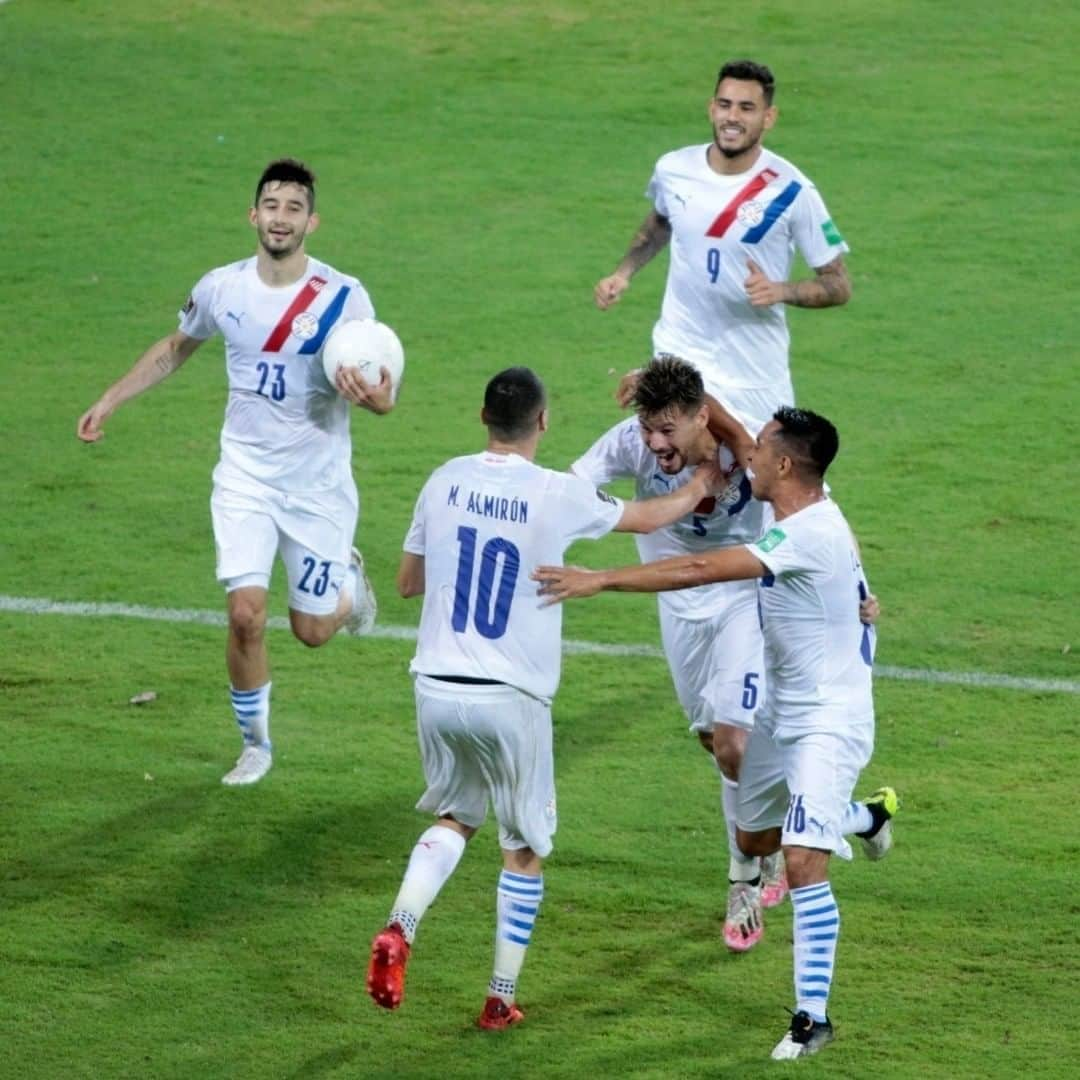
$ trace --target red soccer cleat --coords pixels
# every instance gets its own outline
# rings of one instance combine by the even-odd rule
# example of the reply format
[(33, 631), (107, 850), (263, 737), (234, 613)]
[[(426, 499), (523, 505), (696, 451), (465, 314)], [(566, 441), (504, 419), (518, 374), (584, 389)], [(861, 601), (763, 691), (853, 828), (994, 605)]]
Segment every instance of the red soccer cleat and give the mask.
[(402, 1002), (404, 991), (405, 971), (411, 949), (398, 924), (393, 924), (378, 933), (372, 941), (371, 954), (366, 981), (367, 991), (374, 1001), (383, 1008), (396, 1009)]
[(484, 1008), (477, 1020), (477, 1027), (488, 1030), (501, 1030), (521, 1022), (524, 1018), (524, 1013), (515, 1003), (507, 1004), (500, 998), (495, 996), (489, 996), (485, 1002)]

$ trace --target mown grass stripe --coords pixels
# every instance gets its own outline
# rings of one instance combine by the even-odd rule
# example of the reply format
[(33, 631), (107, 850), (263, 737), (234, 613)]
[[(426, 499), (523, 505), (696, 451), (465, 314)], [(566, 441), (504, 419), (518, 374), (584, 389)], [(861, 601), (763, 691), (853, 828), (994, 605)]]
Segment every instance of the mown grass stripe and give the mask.
[[(189, 609), (159, 608), (118, 603), (93, 603), (56, 601), (46, 598), (8, 596), (0, 594), (0, 611), (26, 614), (137, 618), (155, 621), (222, 626), (227, 623), (224, 612)], [(1021, 691), (1080, 694), (1080, 683), (1072, 680), (1040, 678), (981, 672), (951, 672), (876, 664), (875, 677), (922, 683), (1005, 689)], [(663, 658), (662, 650), (657, 646), (646, 644), (617, 644), (564, 639), (563, 652), (567, 655), (593, 655), (627, 657)], [(382, 639), (416, 640), (416, 628), (404, 626), (376, 626), (369, 636)], [(289, 629), (289, 619), (282, 616), (270, 616), (268, 626), (273, 629)]]

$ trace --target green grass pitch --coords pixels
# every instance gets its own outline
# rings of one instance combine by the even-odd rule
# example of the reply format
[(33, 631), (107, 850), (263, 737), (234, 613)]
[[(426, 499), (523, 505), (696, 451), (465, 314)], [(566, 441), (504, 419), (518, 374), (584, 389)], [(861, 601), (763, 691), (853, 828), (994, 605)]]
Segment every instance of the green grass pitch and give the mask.
[[(529, 363), (548, 381), (553, 417), (540, 462), (562, 468), (617, 418), (613, 375), (644, 358), (663, 285), (662, 258), (610, 313), (592, 308), (591, 285), (613, 267), (648, 207), (641, 194), (658, 154), (708, 137), (704, 108), (720, 61), (749, 54), (775, 67), (781, 118), (768, 143), (815, 179), (850, 246), (855, 298), (843, 311), (790, 313), (797, 397), (836, 420), (844, 444), (831, 478), (884, 607), (878, 660), (895, 668), (1004, 675), (1068, 684), (1060, 692), (878, 680), (879, 744), (864, 785), (895, 784), (905, 801), (888, 861), (835, 867), (843, 924), (832, 1002), (838, 1042), (799, 1069), (809, 1077), (1063, 1076), (1077, 1019), (1076, 778), (1078, 773), (1075, 544), (1077, 189), (1075, 6), (1058, 1), (859, 4), (856, 0), (786, 0), (743, 8), (605, 0), (535, 4), (346, 0), (163, 3), (11, 0), (0, 5), (0, 151), (6, 247), (0, 274), (4, 353), (0, 366), (0, 596), (220, 612), (207, 503), (225, 393), (220, 344), (209, 344), (173, 379), (114, 415), (98, 447), (76, 442), (75, 419), (147, 344), (175, 327), (174, 313), (201, 272), (253, 250), (245, 213), (261, 165), (281, 153), (305, 157), (319, 173), (322, 225), (309, 250), (362, 280), (407, 347), (408, 371), (399, 409), (388, 418), (354, 417), (354, 462), (363, 502), (360, 538), (389, 626), (414, 626), (419, 612), (391, 592), (412, 501), (432, 466), (480, 445), (479, 401), (486, 378), (508, 363)], [(473, 1030), (491, 965), (497, 849), (492, 827), (480, 834), (421, 928), (401, 1011), (377, 1011), (362, 990), (368, 940), (384, 918), (423, 818), (411, 808), (421, 789), (405, 640), (336, 640), (315, 654), (273, 631), (275, 770), (254, 790), (227, 791), (218, 782), (236, 751), (218, 626), (0, 611), (0, 1075), (35, 1078), (764, 1076), (791, 997), (789, 908), (771, 914), (762, 947), (735, 959), (721, 945), (726, 858), (715, 774), (684, 728), (662, 661), (646, 657), (568, 656), (556, 709), (560, 828), (520, 993), (529, 1020), (501, 1038)], [(624, 644), (657, 643), (652, 600), (614, 595), (566, 611), (568, 638)], [(632, 544), (617, 537), (571, 552), (587, 565), (632, 561)], [(151, 688), (158, 700), (137, 709), (127, 699)]]

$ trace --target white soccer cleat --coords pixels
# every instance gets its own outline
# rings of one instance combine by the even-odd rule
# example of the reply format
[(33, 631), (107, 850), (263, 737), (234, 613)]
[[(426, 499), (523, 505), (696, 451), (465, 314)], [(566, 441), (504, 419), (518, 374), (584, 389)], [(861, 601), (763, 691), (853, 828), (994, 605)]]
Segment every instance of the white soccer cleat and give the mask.
[(893, 844), (892, 821), (899, 809), (899, 801), (896, 791), (890, 787), (881, 787), (863, 802), (873, 815), (875, 824), (869, 835), (864, 833), (858, 834), (867, 858), (873, 861), (878, 861), (886, 856)]
[(730, 950), (736, 952), (746, 952), (759, 942), (763, 933), (763, 923), (761, 905), (761, 887), (745, 882), (730, 883), (726, 917), (723, 930), (724, 942)]
[(789, 1030), (774, 1048), (770, 1055), (773, 1060), (789, 1060), (814, 1054), (834, 1040), (833, 1024), (827, 1019), (823, 1022), (814, 1021), (804, 1010), (793, 1014)]
[(361, 636), (370, 633), (375, 624), (377, 613), (377, 601), (372, 587), (365, 573), (363, 558), (358, 548), (352, 547), (350, 565), (347, 572), (352, 603), (351, 610), (343, 625), (347, 633), (354, 636)]
[(270, 769), (272, 764), (272, 755), (269, 747), (252, 745), (245, 747), (233, 769), (222, 778), (222, 783), (229, 786), (238, 786), (254, 784), (263, 778)]

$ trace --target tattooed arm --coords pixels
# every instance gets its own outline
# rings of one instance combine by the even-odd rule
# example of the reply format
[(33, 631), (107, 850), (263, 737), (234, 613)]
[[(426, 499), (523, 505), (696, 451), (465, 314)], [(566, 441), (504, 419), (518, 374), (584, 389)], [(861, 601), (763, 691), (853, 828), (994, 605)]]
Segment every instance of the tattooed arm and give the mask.
[(842, 256), (838, 256), (835, 260), (815, 269), (816, 278), (790, 282), (774, 282), (767, 278), (761, 269), (750, 259), (747, 264), (750, 273), (744, 284), (752, 306), (766, 306), (777, 303), (784, 303), (794, 306), (808, 308), (823, 308), (843, 305), (850, 299), (852, 288)]
[(178, 330), (149, 347), (125, 375), (106, 390), (99, 400), (80, 417), (77, 427), (77, 437), (86, 442), (97, 442), (103, 435), (102, 424), (118, 407), (133, 397), (160, 382), (180, 367), (202, 343), (201, 339), (192, 338)]
[(631, 277), (669, 243), (671, 235), (671, 227), (669, 219), (652, 210), (636, 232), (629, 248), (613, 274), (598, 281), (594, 291), (594, 298), (598, 307), (605, 309), (616, 303), (629, 286)]

